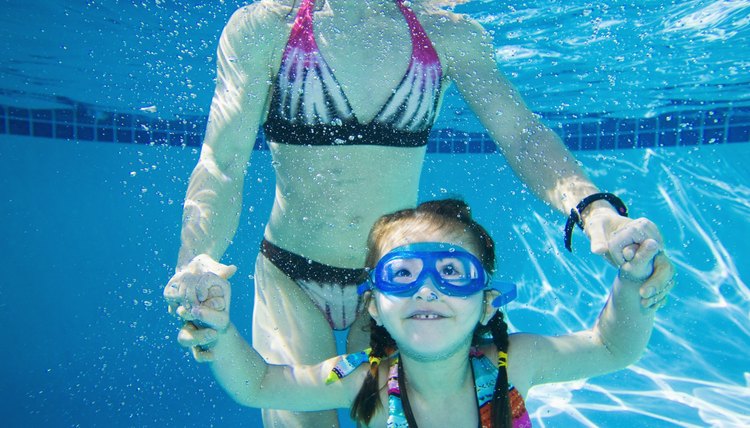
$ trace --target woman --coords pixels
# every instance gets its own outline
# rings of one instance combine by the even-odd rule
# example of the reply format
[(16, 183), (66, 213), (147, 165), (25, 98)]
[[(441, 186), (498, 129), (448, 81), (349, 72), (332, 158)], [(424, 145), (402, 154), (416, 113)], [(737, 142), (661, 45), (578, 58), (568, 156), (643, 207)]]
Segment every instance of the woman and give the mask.
[[(236, 11), (224, 29), (217, 55), (217, 84), (200, 159), (190, 179), (184, 210), (181, 247), (176, 272), (164, 292), (174, 310), (174, 299), (190, 275), (202, 276), (204, 281), (216, 280), (217, 274), (200, 254), (219, 262), (236, 230), (241, 210), (243, 181), (259, 126), (264, 127), (276, 174), (276, 196), (256, 265), (253, 346), (271, 362), (293, 364), (316, 362), (336, 354), (332, 331), (350, 328), (362, 313), (363, 303), (355, 288), (364, 275), (365, 237), (379, 215), (415, 205), (429, 131), (438, 113), (442, 96), (449, 84), (454, 83), (521, 179), (541, 198), (566, 213), (585, 197), (598, 192), (554, 133), (542, 124), (524, 104), (516, 90), (497, 72), (491, 40), (476, 22), (425, 3), (397, 0), (301, 0), (295, 5), (263, 0)], [(618, 266), (626, 261), (622, 250), (629, 244), (617, 230), (629, 227), (630, 220), (617, 214), (607, 202), (598, 200), (582, 211), (582, 226), (592, 242), (592, 251), (606, 255)], [(329, 426), (335, 423), (335, 416), (265, 414), (266, 426)], [(367, 339), (357, 326), (349, 329), (349, 349), (358, 349)], [(659, 231), (649, 222), (644, 233), (660, 242)]]
[(371, 278), (359, 290), (364, 292), (371, 321), (370, 346), (366, 351), (334, 358), (315, 365), (270, 365), (242, 339), (227, 317), (231, 288), (226, 280), (208, 287), (198, 286), (190, 292), (202, 296), (199, 304), (188, 311), (183, 305), (177, 311), (186, 321), (199, 322), (203, 328), (187, 323), (178, 336), (181, 345), (192, 348), (197, 361), (210, 361), (216, 379), (237, 402), (248, 406), (310, 411), (346, 407), (357, 422), (373, 427), (459, 426), (504, 427), (527, 427), (531, 425), (523, 399), (534, 385), (580, 379), (621, 369), (638, 359), (647, 344), (653, 326), (654, 312), (662, 305), (671, 286), (672, 265), (660, 252), (653, 239), (641, 240), (632, 259), (622, 265), (612, 287), (611, 295), (592, 329), (555, 337), (526, 334), (508, 335), (503, 315), (496, 307), (508, 300), (493, 287), (495, 244), (484, 228), (472, 219), (468, 207), (459, 200), (443, 200), (423, 204), (379, 218), (369, 236), (367, 264)]

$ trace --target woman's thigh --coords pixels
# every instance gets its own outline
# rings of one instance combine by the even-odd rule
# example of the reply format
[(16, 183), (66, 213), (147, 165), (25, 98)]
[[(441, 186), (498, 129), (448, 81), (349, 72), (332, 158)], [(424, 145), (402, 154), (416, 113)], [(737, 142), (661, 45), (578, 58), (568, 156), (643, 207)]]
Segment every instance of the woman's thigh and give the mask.
[(304, 364), (317, 363), (336, 355), (336, 347), (331, 327), (324, 315), (302, 289), (260, 253), (256, 261), (255, 276), (255, 294), (253, 316), (253, 329), (252, 340), (254, 348), (271, 363), (280, 364)]

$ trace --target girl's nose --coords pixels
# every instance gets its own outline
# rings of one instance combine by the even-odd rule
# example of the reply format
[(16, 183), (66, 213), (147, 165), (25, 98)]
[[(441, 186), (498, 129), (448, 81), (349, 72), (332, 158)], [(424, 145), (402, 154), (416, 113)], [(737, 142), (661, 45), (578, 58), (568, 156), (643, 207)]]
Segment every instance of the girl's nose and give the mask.
[(424, 300), (428, 302), (433, 301), (438, 299), (438, 295), (434, 285), (433, 278), (430, 277), (422, 284), (414, 295), (415, 298)]

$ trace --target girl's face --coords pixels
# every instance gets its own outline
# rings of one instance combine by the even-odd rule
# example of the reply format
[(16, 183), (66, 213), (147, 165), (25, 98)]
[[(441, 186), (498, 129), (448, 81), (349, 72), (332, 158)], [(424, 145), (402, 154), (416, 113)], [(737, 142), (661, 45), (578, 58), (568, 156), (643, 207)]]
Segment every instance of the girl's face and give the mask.
[[(485, 292), (480, 292), (464, 297), (456, 297), (443, 294), (434, 283), (434, 279), (430, 275), (411, 296), (401, 297), (386, 294), (374, 289), (368, 309), (373, 318), (387, 329), (396, 342), (401, 353), (422, 360), (439, 360), (463, 350), (470, 345), (474, 329), (481, 320), (485, 322), (494, 312), (494, 308), (485, 302)], [(480, 256), (467, 233), (447, 233), (438, 231), (409, 232), (408, 239), (386, 239), (381, 247), (382, 251), (381, 256), (400, 246), (422, 242), (442, 242), (460, 246), (478, 257)]]

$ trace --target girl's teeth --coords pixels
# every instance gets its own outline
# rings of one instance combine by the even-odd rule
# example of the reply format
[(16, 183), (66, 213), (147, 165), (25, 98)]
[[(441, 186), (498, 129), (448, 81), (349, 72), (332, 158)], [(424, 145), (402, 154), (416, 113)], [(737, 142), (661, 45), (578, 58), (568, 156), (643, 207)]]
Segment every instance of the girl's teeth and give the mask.
[(437, 319), (438, 317), (438, 315), (434, 314), (417, 314), (419, 315), (415, 315), (414, 318), (419, 319)]

